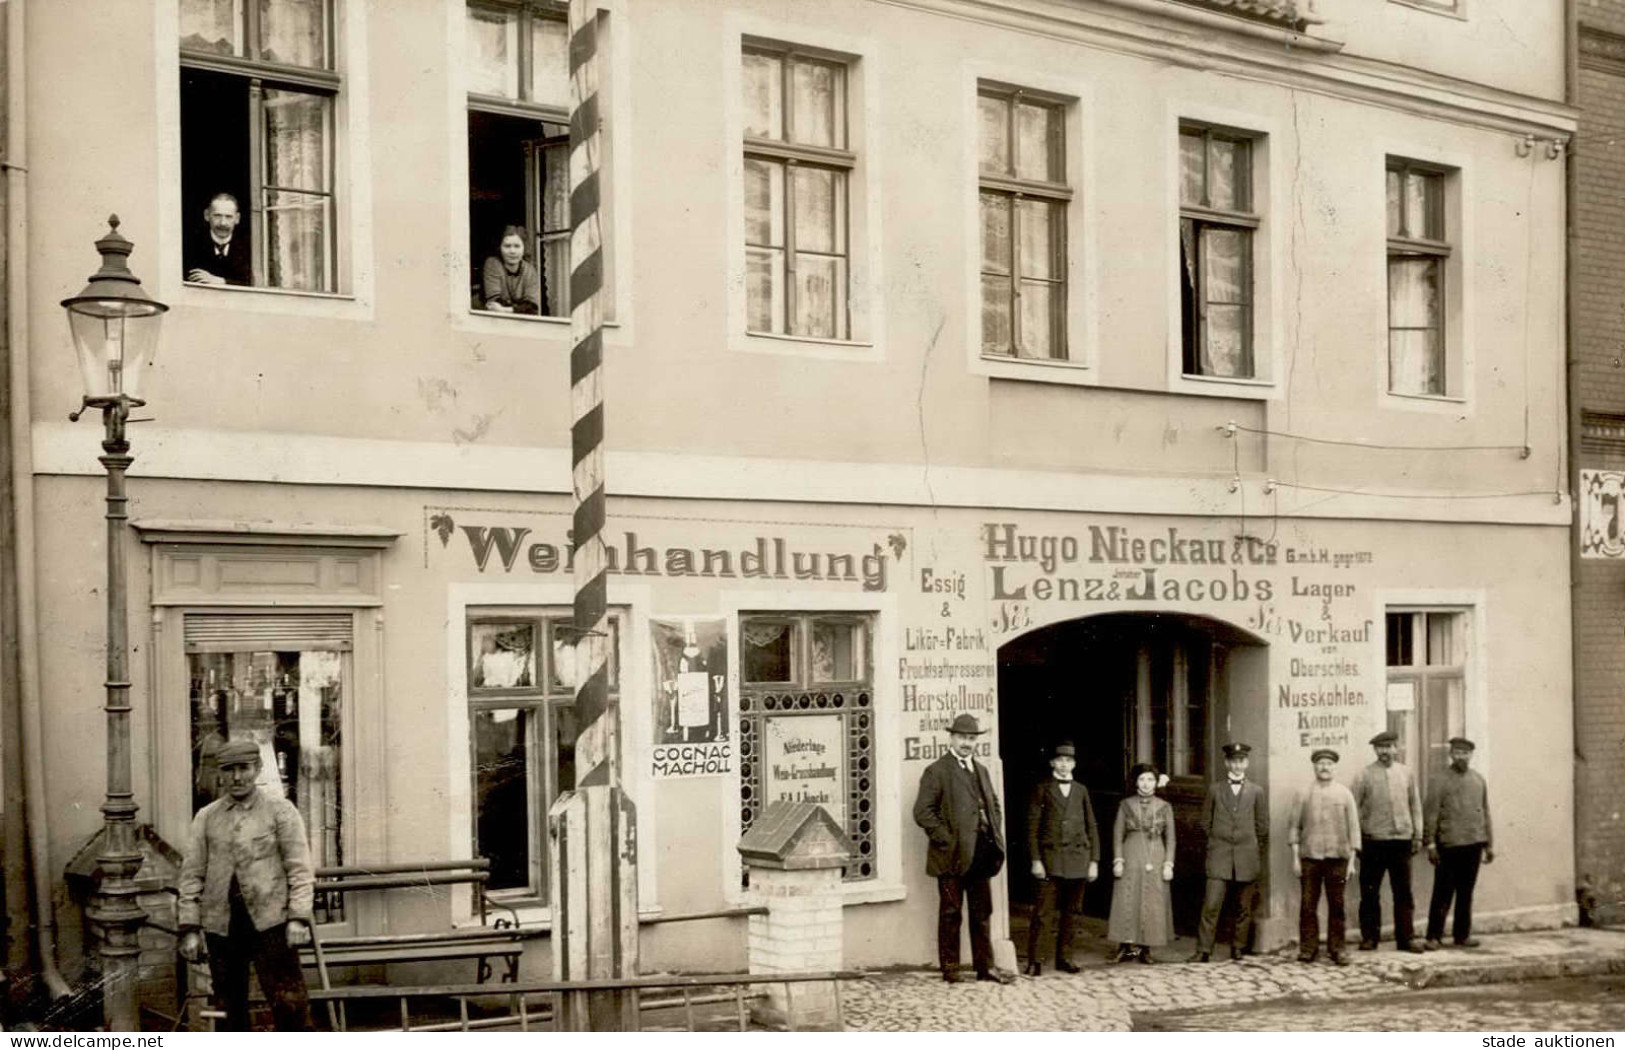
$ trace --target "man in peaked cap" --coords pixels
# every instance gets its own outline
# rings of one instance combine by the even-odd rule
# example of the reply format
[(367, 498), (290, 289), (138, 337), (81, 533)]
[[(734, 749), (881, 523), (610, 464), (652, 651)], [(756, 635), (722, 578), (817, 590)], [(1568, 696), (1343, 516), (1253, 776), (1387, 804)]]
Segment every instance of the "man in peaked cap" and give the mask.
[(994, 969), (989, 922), (992, 911), (990, 880), (1001, 869), (1005, 855), (1000, 804), (987, 768), (974, 760), (975, 739), (985, 732), (972, 714), (959, 714), (949, 728), (950, 750), (923, 771), (913, 812), (914, 821), (928, 834), (927, 874), (939, 880), (938, 954), (943, 979), (951, 984), (960, 982), (959, 958), (962, 899), (968, 901), (973, 962), (977, 980), (1011, 983), (1015, 976)]
[(1397, 761), (1398, 735), (1391, 731), (1380, 732), (1369, 740), (1377, 759), (1365, 767), (1354, 782), (1353, 793), (1359, 810), (1362, 845), (1361, 853), (1359, 921), (1361, 932), (1360, 950), (1377, 949), (1381, 923), (1381, 883), (1386, 873), (1393, 899), (1395, 943), (1399, 951), (1419, 953), (1424, 949), (1414, 939), (1411, 858), (1421, 848), (1423, 828), (1423, 815), (1419, 791), (1411, 768)]
[(189, 962), (198, 962), (206, 943), (215, 997), (227, 1013), (226, 1031), (249, 1031), (248, 968), (252, 961), (279, 1032), (309, 1030), (308, 997), (297, 949), (311, 940), (314, 876), (304, 824), (296, 806), (284, 798), (269, 797), (256, 786), (262, 764), (258, 745), (238, 740), (226, 743), (215, 753), (223, 796), (203, 807), (195, 816), (179, 879), (178, 924), (182, 932), (178, 951)]
[(1248, 950), (1252, 929), (1257, 886), (1269, 824), (1266, 796), (1261, 786), (1246, 779), (1251, 749), (1249, 744), (1233, 741), (1223, 746), (1227, 775), (1224, 780), (1211, 783), (1204, 803), (1201, 822), (1206, 838), (1206, 887), (1198, 934), (1198, 946), (1190, 961), (1207, 963), (1213, 950), (1219, 922), (1226, 900), (1234, 896), (1237, 905), (1230, 955), (1237, 960)]
[(1349, 964), (1344, 952), (1345, 930), (1344, 890), (1351, 865), (1356, 861), (1360, 847), (1360, 831), (1357, 805), (1350, 790), (1332, 778), (1339, 756), (1332, 748), (1319, 748), (1311, 754), (1315, 780), (1296, 798), (1288, 825), (1294, 872), (1301, 879), (1299, 962), (1309, 963), (1317, 958), (1320, 941), (1317, 910), (1323, 888), (1327, 899), (1327, 943), (1330, 960), (1339, 967)]
[(1063, 741), (1054, 746), (1050, 763), (1052, 775), (1035, 786), (1029, 803), (1026, 829), (1032, 876), (1038, 881), (1038, 896), (1028, 933), (1026, 974), (1035, 977), (1041, 975), (1041, 942), (1044, 935), (1059, 925), (1054, 947), (1054, 968), (1071, 974), (1079, 971), (1069, 956), (1076, 915), (1081, 906), (1086, 885), (1098, 877), (1099, 835), (1087, 788), (1073, 779), (1077, 753), (1072, 741)]
[(1424, 840), (1430, 863), (1437, 866), (1428, 917), (1426, 950), (1441, 949), (1445, 917), (1454, 899), (1453, 941), (1457, 947), (1474, 948), (1480, 942), (1471, 936), (1473, 894), (1481, 862), (1487, 864), (1494, 860), (1493, 837), (1485, 779), (1468, 767), (1476, 747), (1471, 740), (1458, 736), (1449, 741), (1450, 767), (1431, 777), (1425, 808)]

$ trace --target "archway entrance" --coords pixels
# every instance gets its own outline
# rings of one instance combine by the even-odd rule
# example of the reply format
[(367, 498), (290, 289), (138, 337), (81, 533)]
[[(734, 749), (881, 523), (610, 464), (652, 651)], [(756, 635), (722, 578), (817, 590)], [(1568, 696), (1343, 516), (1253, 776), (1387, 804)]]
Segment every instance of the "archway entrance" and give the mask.
[(1255, 743), (1250, 778), (1264, 783), (1267, 768), (1267, 648), (1258, 638), (1221, 621), (1187, 614), (1140, 612), (1109, 614), (1058, 623), (1011, 640), (999, 650), (1000, 738), (1008, 816), (1008, 896), (1012, 940), (1024, 952), (1027, 922), (1036, 893), (1025, 836), (1027, 804), (1036, 785), (1050, 775), (1047, 758), (1055, 741), (1073, 739), (1079, 752), (1075, 777), (1087, 786), (1099, 825), (1103, 850), (1100, 880), (1088, 888), (1084, 904), (1086, 937), (1073, 944), (1073, 956), (1079, 963), (1103, 958), (1111, 895), (1112, 826), (1118, 805), (1128, 791), (1127, 772), (1137, 761), (1151, 761), (1171, 778), (1161, 793), (1175, 808), (1177, 844), (1172, 899), (1176, 930), (1183, 936), (1195, 933), (1204, 885), (1204, 841), (1198, 824), (1208, 781), (1223, 771), (1221, 744), (1234, 737)]

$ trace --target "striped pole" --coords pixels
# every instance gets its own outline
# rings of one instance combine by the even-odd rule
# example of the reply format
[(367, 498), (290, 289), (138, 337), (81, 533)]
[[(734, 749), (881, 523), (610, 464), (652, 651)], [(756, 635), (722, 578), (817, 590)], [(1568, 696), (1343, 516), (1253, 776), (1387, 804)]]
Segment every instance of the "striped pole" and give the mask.
[[(603, 258), (601, 228), (599, 73), (596, 0), (571, 0), (569, 7), (570, 98), (571, 326), (571, 420), (574, 566), (575, 711), (579, 728), (575, 744), (575, 789), (561, 796), (549, 813), (550, 873), (555, 919), (551, 941), (556, 980), (605, 980), (638, 976), (636, 810), (621, 786), (619, 712), (608, 690), (609, 623), (607, 613), (603, 380)], [(560, 1025), (567, 1030), (637, 1030), (639, 1018), (637, 992), (623, 990), (568, 994), (561, 999)]]
[(576, 787), (619, 784), (619, 755), (616, 711), (610, 710), (608, 694), (605, 525), (604, 430), (602, 363), (603, 319), (603, 258), (600, 222), (600, 148), (596, 0), (571, 0), (569, 11), (571, 86), (570, 143), (571, 293), (572, 473), (576, 648), (576, 714), (580, 728), (575, 755)]

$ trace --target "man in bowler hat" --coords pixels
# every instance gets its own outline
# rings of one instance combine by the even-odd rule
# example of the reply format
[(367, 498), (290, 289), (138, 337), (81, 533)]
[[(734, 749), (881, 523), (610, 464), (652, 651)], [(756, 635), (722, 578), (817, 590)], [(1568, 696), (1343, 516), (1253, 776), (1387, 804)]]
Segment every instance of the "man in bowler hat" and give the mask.
[(1050, 762), (1052, 775), (1034, 787), (1027, 813), (1027, 841), (1032, 875), (1038, 882), (1038, 898), (1029, 927), (1025, 973), (1034, 977), (1042, 975), (1040, 947), (1043, 936), (1056, 929), (1058, 911), (1059, 927), (1054, 946), (1054, 967), (1061, 972), (1076, 973), (1079, 969), (1068, 957), (1076, 918), (1087, 884), (1098, 878), (1099, 832), (1086, 787), (1072, 778), (1076, 763), (1076, 748), (1070, 740), (1056, 744)]
[(1494, 862), (1493, 839), (1485, 779), (1478, 773), (1468, 768), (1476, 745), (1470, 740), (1458, 736), (1449, 740), (1449, 767), (1431, 778), (1425, 808), (1424, 838), (1429, 862), (1437, 867), (1429, 909), (1425, 950), (1441, 949), (1445, 917), (1454, 899), (1453, 942), (1458, 947), (1475, 948), (1480, 942), (1471, 935), (1473, 895), (1480, 865)]
[(1360, 951), (1377, 949), (1381, 923), (1380, 887), (1385, 873), (1388, 877), (1393, 900), (1395, 941), (1400, 952), (1421, 953), (1424, 948), (1414, 940), (1411, 858), (1421, 848), (1423, 829), (1422, 805), (1414, 775), (1407, 766), (1397, 761), (1398, 735), (1391, 731), (1382, 731), (1370, 739), (1377, 759), (1361, 771), (1352, 788), (1359, 811), (1362, 837), (1359, 918), (1361, 933)]
[(939, 894), (938, 953), (943, 980), (954, 984), (964, 980), (959, 970), (959, 953), (962, 900), (968, 902), (973, 963), (977, 980), (1009, 984), (1015, 976), (994, 969), (989, 922), (992, 911), (990, 880), (1001, 869), (1005, 855), (1002, 811), (987, 768), (974, 760), (975, 739), (984, 732), (973, 715), (959, 714), (949, 728), (950, 750), (923, 771), (913, 812), (914, 820), (928, 834), (927, 874), (938, 878)]
[(1206, 887), (1198, 934), (1198, 946), (1190, 961), (1207, 963), (1214, 948), (1218, 925), (1226, 900), (1233, 897), (1237, 903), (1230, 957), (1239, 960), (1248, 949), (1264, 848), (1269, 826), (1266, 796), (1261, 786), (1246, 779), (1251, 747), (1247, 743), (1233, 742), (1223, 745), (1227, 777), (1210, 785), (1202, 811), (1202, 825), (1206, 838)]

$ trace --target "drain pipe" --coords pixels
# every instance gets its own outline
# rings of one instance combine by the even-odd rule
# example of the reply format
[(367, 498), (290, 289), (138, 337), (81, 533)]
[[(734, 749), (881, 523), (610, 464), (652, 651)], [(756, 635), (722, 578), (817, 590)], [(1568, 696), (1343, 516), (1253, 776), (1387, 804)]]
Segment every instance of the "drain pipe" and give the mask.
[[(1583, 408), (1580, 400), (1579, 309), (1576, 281), (1579, 270), (1577, 145), (1586, 121), (1582, 112), (1581, 123), (1564, 154), (1565, 218), (1565, 317), (1567, 426), (1569, 455), (1567, 481), (1572, 500), (1570, 547), (1571, 671), (1572, 722), (1578, 729), (1581, 711), (1582, 644), (1580, 638), (1582, 570), (1580, 509), (1582, 496), (1579, 465), (1583, 435)], [(1580, 108), (1579, 57), (1579, 0), (1564, 0), (1565, 32), (1565, 100), (1571, 107)], [(1586, 918), (1586, 895), (1591, 874), (1580, 870), (1580, 844), (1577, 837), (1575, 845), (1576, 893), (1583, 923)], [(1577, 822), (1581, 816), (1582, 791), (1580, 773), (1586, 760), (1577, 737), (1574, 758), (1575, 764), (1574, 803)]]
[(28, 200), (27, 193), (25, 35), (24, 0), (5, 2), (6, 32), (7, 120), (4, 170), (7, 192), (7, 340), (12, 382), (9, 397), (15, 516), (13, 566), (17, 596), (18, 673), (26, 805), (34, 896), (37, 947), (42, 978), (53, 1000), (73, 994), (57, 967), (56, 934), (43, 761), (43, 726), (39, 687), (39, 666), (30, 385), (31, 377), (28, 314)]

